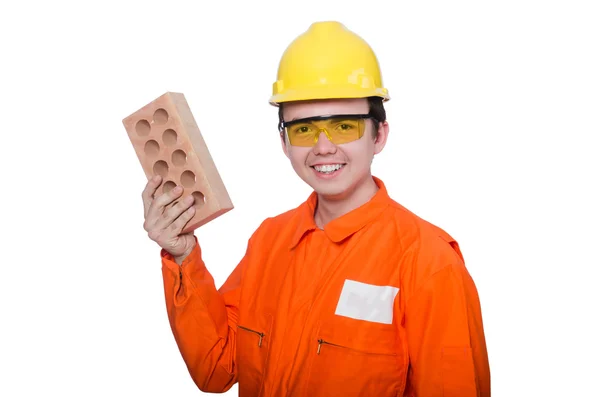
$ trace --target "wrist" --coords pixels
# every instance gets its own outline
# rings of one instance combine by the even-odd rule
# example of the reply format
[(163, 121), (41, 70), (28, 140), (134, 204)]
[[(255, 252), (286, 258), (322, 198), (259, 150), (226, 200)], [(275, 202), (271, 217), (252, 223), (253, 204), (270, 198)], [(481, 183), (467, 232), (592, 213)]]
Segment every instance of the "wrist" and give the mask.
[(175, 262), (179, 265), (181, 265), (184, 260), (190, 255), (191, 251), (192, 250), (188, 250), (181, 255), (175, 256), (174, 254), (173, 258)]
[(175, 262), (179, 265), (181, 265), (183, 261), (187, 256), (188, 255), (182, 255), (180, 256), (175, 256), (173, 257)]

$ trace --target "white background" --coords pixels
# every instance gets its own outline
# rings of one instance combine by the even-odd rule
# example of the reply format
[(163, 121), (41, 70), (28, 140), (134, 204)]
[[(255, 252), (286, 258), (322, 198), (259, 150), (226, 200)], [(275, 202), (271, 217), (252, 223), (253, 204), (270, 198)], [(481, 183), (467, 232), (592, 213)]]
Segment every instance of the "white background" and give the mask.
[(377, 52), (392, 99), (387, 106), (391, 132), (386, 149), (374, 160), (373, 173), (384, 180), (392, 197), (419, 215), (445, 229), (459, 241), (481, 298), (495, 396), (598, 395), (598, 338), (599, 196), (598, 189), (600, 113), (600, 14), (595, 1), (478, 1), (360, 2), (323, 0), (254, 2), (149, 1), (95, 2), (3, 2), (0, 11), (0, 90), (2, 190), (2, 272), (0, 276), (0, 396), (84, 396), (199, 395), (176, 348), (166, 317), (158, 247), (144, 233), (141, 195), (145, 176), (120, 120), (166, 91), (184, 92), (236, 208), (197, 231), (209, 267), (219, 287), (242, 256), (249, 236), (264, 218), (296, 206), (310, 193), (281, 153), (276, 129), (277, 111), (267, 103), (283, 49), (315, 20), (338, 20), (365, 38)]

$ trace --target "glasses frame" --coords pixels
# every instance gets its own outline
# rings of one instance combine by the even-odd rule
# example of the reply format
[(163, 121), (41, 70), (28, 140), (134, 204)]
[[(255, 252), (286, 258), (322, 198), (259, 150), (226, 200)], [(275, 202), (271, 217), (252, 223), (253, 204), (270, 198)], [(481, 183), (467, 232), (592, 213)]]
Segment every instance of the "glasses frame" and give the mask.
[(306, 122), (340, 118), (343, 119), (372, 119), (378, 121), (372, 114), (338, 114), (334, 115), (329, 115), (315, 116), (299, 119), (292, 120), (287, 122), (278, 122), (278, 129), (282, 135), (286, 128), (291, 125), (297, 123), (302, 123)]

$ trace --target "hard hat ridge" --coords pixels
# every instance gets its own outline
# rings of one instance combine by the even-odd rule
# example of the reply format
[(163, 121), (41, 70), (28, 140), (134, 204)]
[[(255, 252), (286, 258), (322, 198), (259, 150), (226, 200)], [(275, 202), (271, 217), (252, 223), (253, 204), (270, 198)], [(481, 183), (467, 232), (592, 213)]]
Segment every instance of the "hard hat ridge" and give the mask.
[(272, 95), (269, 102), (275, 106), (285, 102), (315, 99), (381, 97), (385, 101), (390, 99), (387, 89), (383, 87), (380, 67), (375, 53), (366, 41), (341, 23), (336, 21), (313, 22), (308, 29), (293, 40), (284, 51), (280, 61), (276, 80), (273, 84)]

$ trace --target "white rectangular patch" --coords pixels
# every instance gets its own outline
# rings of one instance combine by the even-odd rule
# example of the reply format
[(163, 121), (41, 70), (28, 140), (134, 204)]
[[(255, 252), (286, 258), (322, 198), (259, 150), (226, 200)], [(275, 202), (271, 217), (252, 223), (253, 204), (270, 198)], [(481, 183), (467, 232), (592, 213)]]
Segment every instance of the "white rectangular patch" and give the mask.
[(338, 302), (335, 314), (356, 319), (387, 324), (392, 324), (393, 316), (393, 302), (400, 288), (389, 286), (380, 286), (372, 285), (346, 279)]

